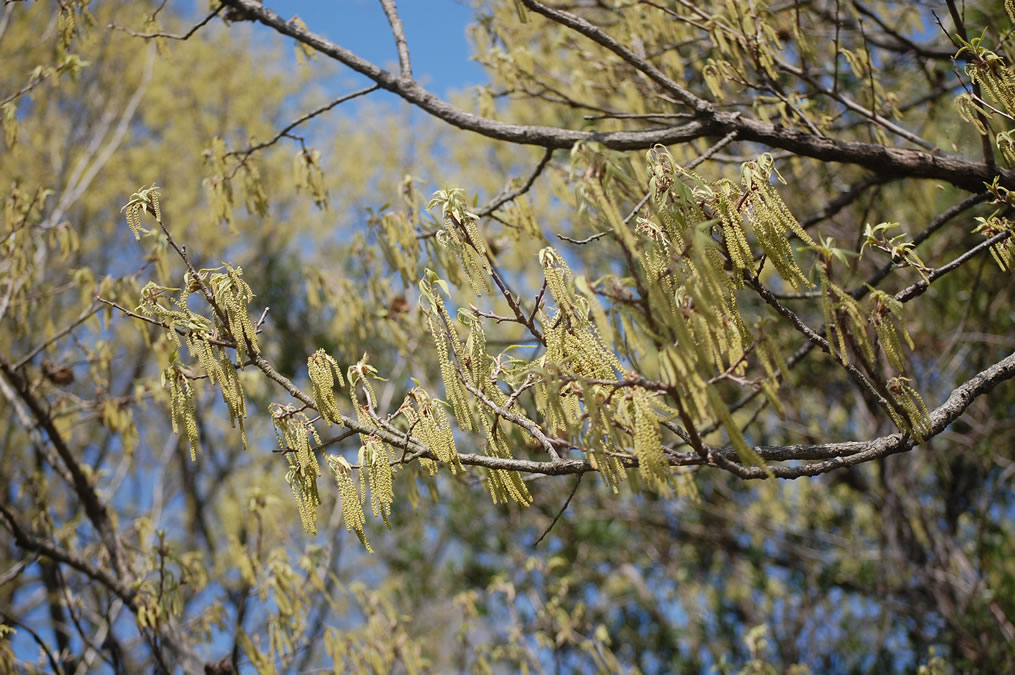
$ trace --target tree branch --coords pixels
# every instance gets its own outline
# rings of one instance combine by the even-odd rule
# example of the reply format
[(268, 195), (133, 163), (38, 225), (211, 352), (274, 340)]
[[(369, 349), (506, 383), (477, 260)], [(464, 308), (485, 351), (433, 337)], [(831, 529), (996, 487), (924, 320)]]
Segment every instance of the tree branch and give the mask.
[(87, 516), (94, 526), (110, 555), (114, 571), (121, 578), (128, 578), (128, 570), (122, 554), (120, 541), (106, 506), (102, 502), (42, 403), (32, 393), (27, 379), (13, 368), (4, 360), (0, 358), (0, 371), (27, 406), (38, 423), (46, 432), (50, 440), (70, 474), (74, 490), (83, 505)]
[(498, 209), (506, 203), (515, 199), (523, 195), (529, 191), (537, 179), (548, 164), (552, 156), (553, 152), (553, 148), (547, 148), (542, 158), (524, 184), (520, 187), (515, 189), (500, 197), (494, 199), (475, 214), (481, 218), (489, 215)]
[(258, 143), (243, 150), (227, 152), (225, 156), (239, 156), (237, 168), (244, 163), (249, 156), (259, 150), (273, 145), (283, 138), (288, 136), (292, 130), (309, 120), (332, 109), (342, 103), (370, 93), (379, 89), (379, 85), (374, 85), (340, 97), (325, 105), (308, 113), (293, 121), (279, 132), (269, 141)]
[[(550, 127), (503, 123), (466, 112), (442, 100), (412, 81), (397, 76), (293, 22), (288, 22), (253, 0), (224, 0), (225, 4), (242, 10), (263, 24), (342, 63), (372, 80), (379, 86), (453, 126), (499, 140), (551, 148), (571, 148), (577, 141), (597, 142), (616, 150), (648, 149), (657, 144), (670, 145), (689, 141), (705, 136), (722, 136), (737, 130), (739, 140), (755, 142), (821, 160), (855, 164), (892, 176), (942, 180), (971, 191), (981, 191), (984, 184), (1000, 174), (1002, 186), (1015, 189), (1015, 172), (1008, 170), (994, 170), (988, 165), (921, 151), (821, 137), (769, 123), (743, 118), (739, 113), (710, 112), (710, 107), (699, 110), (699, 118), (680, 125), (648, 130), (609, 132), (590, 132)], [(691, 101), (699, 100), (691, 94)]]
[(180, 35), (160, 32), (150, 33), (139, 33), (113, 23), (108, 24), (108, 28), (113, 30), (125, 32), (134, 37), (149, 39), (154, 38), (162, 38), (176, 40), (186, 40), (193, 36), (197, 31), (208, 23), (224, 9), (226, 5), (220, 4), (202, 20), (191, 28), (184, 34)]
[(108, 588), (124, 601), (129, 608), (136, 610), (136, 591), (130, 588), (104, 570), (67, 551), (58, 548), (30, 534), (20, 525), (12, 512), (0, 503), (0, 513), (6, 521), (15, 541), (21, 548), (47, 557), (55, 561), (66, 564), (90, 578)]
[(906, 302), (926, 291), (930, 284), (939, 278), (952, 271), (987, 249), (1008, 239), (1013, 233), (1009, 230), (1005, 230), (982, 242), (965, 253), (959, 256), (949, 263), (939, 268), (932, 270), (926, 274), (926, 279), (922, 279), (899, 292), (895, 295), (895, 299), (902, 302)]
[(401, 77), (409, 79), (413, 79), (411, 68), (410, 56), (403, 26), (396, 7), (395, 0), (379, 0), (382, 6), (389, 22), (396, 45), (399, 59)]

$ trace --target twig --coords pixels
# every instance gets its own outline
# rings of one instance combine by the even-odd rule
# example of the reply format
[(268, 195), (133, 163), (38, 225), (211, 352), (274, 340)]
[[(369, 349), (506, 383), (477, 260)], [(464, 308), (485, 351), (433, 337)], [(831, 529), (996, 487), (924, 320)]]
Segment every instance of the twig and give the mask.
[(693, 118), (693, 114), (683, 113), (648, 113), (644, 114), (634, 113), (605, 113), (598, 115), (587, 115), (583, 116), (584, 120), (592, 121), (604, 119), (686, 119)]
[(208, 23), (224, 9), (225, 5), (221, 4), (208, 15), (184, 34), (180, 35), (160, 32), (152, 33), (139, 33), (113, 23), (108, 24), (109, 29), (125, 32), (134, 37), (147, 39), (156, 38), (161, 38), (177, 40), (186, 40), (193, 36), (197, 31)]
[[(613, 230), (608, 230), (594, 234), (584, 239), (579, 240), (557, 233), (556, 235), (560, 240), (579, 245), (583, 245), (589, 243), (607, 235), (612, 234)], [(642, 201), (647, 203), (647, 197)]]
[(370, 93), (379, 89), (380, 85), (375, 85), (359, 90), (338, 98), (325, 105), (306, 114), (292, 122), (279, 132), (270, 140), (256, 144), (246, 149), (226, 153), (226, 157), (239, 156), (239, 160), (230, 177), (234, 176), (239, 167), (244, 164), (248, 157), (255, 152), (262, 149), (273, 145), (283, 138), (288, 136), (292, 130), (309, 120), (332, 109), (338, 105), (353, 99)]
[(536, 423), (521, 415), (515, 413), (498, 405), (487, 397), (483, 392), (472, 383), (462, 370), (461, 365), (455, 363), (456, 368), (459, 378), (467, 389), (498, 416), (528, 431), (540, 444), (553, 461), (560, 461), (561, 458), (556, 449), (554, 444), (569, 445), (566, 441), (555, 439), (550, 439)]
[(123, 579), (130, 578), (126, 563), (123, 558), (120, 541), (106, 505), (100, 499), (90, 479), (81, 467), (60, 431), (56, 426), (47, 408), (33, 393), (27, 379), (0, 358), (0, 374), (6, 378), (29, 409), (39, 425), (44, 429), (52, 444), (69, 472), (73, 487), (84, 508), (86, 516), (95, 528), (110, 555), (112, 567), (116, 575)]
[(520, 187), (509, 192), (503, 196), (495, 199), (475, 214), (481, 218), (489, 215), (498, 209), (504, 204), (515, 199), (529, 191), (536, 180), (548, 164), (552, 156), (553, 152), (553, 148), (547, 148), (542, 158), (524, 184)]
[(536, 327), (534, 322), (528, 319), (519, 304), (519, 300), (513, 295), (503, 279), (489, 250), (485, 247), (480, 247), (469, 232), (455, 216), (448, 213), (447, 216), (455, 226), (459, 229), (469, 245), (474, 249), (477, 254), (482, 255), (481, 251), (485, 251), (490, 275), (506, 300), (517, 320), (529, 330), (532, 335), (538, 339), (540, 343), (545, 344), (544, 336)]
[(82, 323), (86, 321), (100, 309), (94, 300), (74, 321), (49, 339), (39, 345), (19, 360), (12, 365), (13, 369), (18, 370), (28, 363), (38, 354), (54, 343), (67, 335)]
[(32, 535), (19, 524), (13, 513), (0, 503), (0, 513), (6, 521), (16, 543), (23, 549), (46, 556), (52, 560), (69, 565), (91, 579), (101, 584), (120, 597), (129, 608), (136, 610), (136, 595), (137, 591), (122, 583), (119, 579), (103, 569), (95, 566), (85, 560), (70, 552), (57, 547)]
[[(989, 198), (990, 194), (986, 192), (981, 192), (970, 196), (941, 213), (923, 230), (913, 238), (912, 242), (915, 247), (926, 240), (956, 216)], [(890, 260), (865, 281), (846, 293), (858, 301), (870, 293), (871, 287), (876, 287), (897, 265)], [(780, 300), (792, 300), (821, 297), (823, 293), (819, 290), (796, 293), (785, 293), (775, 294)], [(813, 218), (805, 222), (804, 227), (813, 220)]]
[(729, 144), (736, 140), (738, 133), (736, 129), (727, 134), (698, 157), (683, 168), (688, 171), (692, 170), (709, 159)]
[(536, 297), (533, 309), (529, 316), (529, 323), (532, 324), (539, 309), (546, 290), (547, 290), (547, 282), (545, 278), (540, 290)]
[[(947, 5), (951, 16), (954, 22), (960, 38), (968, 44), (969, 40), (963, 19), (954, 1), (955, 0), (947, 0)], [(996, 164), (991, 141), (988, 135), (981, 135), (981, 143), (984, 159), (987, 166), (993, 168)], [(986, 116), (982, 112), (976, 111), (976, 116), (980, 124), (985, 128), (989, 127), (990, 123)], [(972, 93), (977, 98), (982, 98), (982, 94), (981, 89), (978, 83), (972, 81)]]
[(652, 64), (639, 57), (597, 27), (581, 17), (571, 13), (544, 5), (536, 0), (520, 0), (527, 8), (575, 31), (612, 52), (675, 96), (683, 103), (699, 113), (712, 113), (712, 105), (699, 97), (666, 75)]
[(579, 473), (570, 493), (559, 511), (547, 528), (543, 532), (531, 545), (534, 548), (546, 537), (563, 515), (575, 495), (584, 475), (583, 473)]
[[(831, 355), (831, 348), (827, 340), (808, 326), (791, 310), (784, 305), (756, 278), (746, 277), (745, 282), (755, 289), (765, 302), (774, 308), (779, 314), (788, 319), (801, 334), (823, 351)], [(841, 363), (844, 368), (859, 386), (871, 396), (887, 412), (894, 409), (889, 402), (875, 387), (860, 370), (850, 363)]]
[(1013, 233), (1009, 230), (1005, 230), (982, 242), (944, 266), (930, 271), (926, 273), (926, 279), (922, 279), (895, 294), (895, 299), (901, 302), (906, 302), (926, 291), (930, 284), (939, 278), (952, 271), (985, 250), (1008, 239)]
[[(145, 322), (162, 328), (166, 330), (170, 330), (170, 325), (162, 321), (133, 312), (114, 302), (101, 297), (102, 296), (96, 296), (97, 301), (113, 308), (117, 310), (127, 317)], [(233, 349), (237, 346), (235, 341), (201, 336), (202, 340), (214, 345)], [(189, 335), (189, 331), (178, 327), (174, 327), (176, 332), (181, 336), (186, 337)]]
[[(727, 134), (684, 168), (690, 171), (709, 159), (737, 138), (738, 132), (734, 130)], [(579, 245), (584, 245), (612, 233), (611, 229), (590, 236), (580, 241), (561, 234), (556, 235), (560, 240)], [(628, 224), (647, 203), (651, 196), (649, 191), (635, 206), (623, 220), (624, 224)]]
[(46, 656), (55, 675), (61, 673), (66, 672), (65, 669), (60, 667), (59, 663), (43, 639), (27, 624), (20, 621), (13, 616), (0, 609), (0, 614), (3, 618), (5, 623), (23, 628), (31, 635), (33, 639), (39, 646)]

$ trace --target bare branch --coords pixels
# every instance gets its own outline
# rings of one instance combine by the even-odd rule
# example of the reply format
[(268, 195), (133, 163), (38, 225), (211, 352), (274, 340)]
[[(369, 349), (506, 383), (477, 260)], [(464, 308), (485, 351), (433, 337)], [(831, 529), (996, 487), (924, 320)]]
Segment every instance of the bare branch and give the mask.
[(567, 498), (559, 511), (548, 526), (538, 538), (533, 542), (532, 547), (536, 547), (549, 533), (560, 519), (563, 515), (576, 493), (584, 474), (579, 473), (577, 478), (573, 487)]
[(30, 361), (38, 354), (73, 331), (78, 326), (87, 320), (99, 310), (99, 306), (93, 301), (73, 322), (47, 340), (37, 346), (19, 360), (13, 364), (13, 368), (17, 370), (21, 368)]
[(134, 37), (149, 39), (156, 38), (161, 38), (177, 40), (187, 40), (192, 36), (201, 28), (207, 24), (225, 8), (225, 5), (219, 5), (203, 19), (182, 35), (158, 32), (152, 33), (139, 33), (113, 23), (108, 24), (108, 28), (115, 30), (124, 32)]
[(136, 591), (121, 582), (119, 578), (113, 575), (70, 552), (59, 548), (32, 535), (20, 525), (12, 512), (0, 503), (0, 513), (4, 518), (14, 538), (15, 543), (25, 550), (45, 556), (55, 561), (69, 565), (110, 590), (123, 600), (125, 604), (133, 610), (136, 610)]
[(926, 277), (897, 293), (894, 298), (904, 303), (925, 292), (934, 281), (964, 264), (979, 254), (1009, 238), (1013, 233), (1009, 230), (1005, 230), (982, 242), (944, 266), (927, 272)]
[(494, 199), (476, 213), (477, 216), (482, 217), (488, 216), (506, 203), (515, 199), (523, 195), (529, 191), (537, 179), (548, 164), (552, 156), (553, 152), (553, 148), (547, 148), (542, 158), (524, 184), (520, 187), (515, 189), (500, 197)]
[[(262, 149), (273, 145), (283, 138), (288, 136), (292, 130), (309, 120), (332, 109), (340, 104), (358, 97), (363, 96), (379, 89), (379, 85), (374, 85), (340, 97), (321, 107), (312, 111), (293, 121), (274, 136), (271, 140), (256, 144), (243, 150), (233, 151), (226, 153), (226, 157), (239, 156), (237, 168), (244, 163), (251, 154)], [(232, 174), (235, 175), (236, 168)]]
[(382, 6), (389, 22), (398, 52), (400, 68), (400, 75), (404, 78), (411, 79), (413, 78), (408, 47), (402, 23), (397, 11), (395, 0), (379, 0)]

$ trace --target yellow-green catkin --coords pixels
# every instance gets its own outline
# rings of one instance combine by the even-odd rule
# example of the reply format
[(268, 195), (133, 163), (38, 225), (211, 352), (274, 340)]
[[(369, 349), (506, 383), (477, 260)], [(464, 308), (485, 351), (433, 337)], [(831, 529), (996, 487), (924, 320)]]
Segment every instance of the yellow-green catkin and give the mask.
[(389, 519), (391, 511), (391, 506), (394, 501), (392, 458), (388, 451), (388, 446), (376, 437), (370, 437), (360, 449), (359, 458), (361, 481), (364, 475), (369, 486), (371, 504), (374, 515), (382, 518), (389, 529), (392, 528)]
[[(531, 506), (533, 499), (519, 472), (501, 469), (487, 469), (487, 485), (494, 503), (504, 503), (512, 501), (522, 506)], [(509, 447), (504, 441), (500, 432), (496, 428), (487, 435), (487, 443), (486, 452), (487, 456), (508, 459), (514, 458)]]
[(879, 343), (889, 362), (897, 371), (904, 371), (906, 365), (904, 356), (903, 341), (910, 351), (915, 347), (906, 327), (902, 312), (902, 303), (881, 290), (875, 290), (871, 293), (872, 301), (872, 307), (870, 315), (870, 322), (874, 327)]
[(348, 532), (354, 532), (369, 553), (374, 553), (365, 535), (365, 515), (360, 498), (360, 492), (357, 488), (352, 477), (352, 467), (345, 458), (335, 455), (328, 455), (327, 460), (337, 483), (343, 514), (343, 518)]
[(242, 279), (242, 268), (228, 265), (224, 266), (225, 272), (217, 272), (212, 274), (209, 282), (216, 301), (225, 315), (227, 324), (225, 327), (235, 341), (237, 353), (241, 363), (252, 356), (260, 353), (255, 327), (248, 314), (247, 307), (254, 297), (249, 285)]
[(280, 448), (286, 455), (289, 461), (289, 470), (285, 477), (296, 498), (304, 528), (307, 532), (316, 533), (316, 509), (320, 502), (316, 481), (321, 472), (311, 438), (319, 446), (321, 442), (313, 426), (302, 412), (299, 412), (290, 406), (277, 406), (273, 411), (272, 416), (275, 432)]
[(196, 419), (196, 408), (194, 391), (189, 380), (180, 366), (172, 364), (162, 375), (163, 384), (169, 391), (171, 420), (173, 432), (179, 434), (181, 426), (185, 431), (192, 460), (196, 461), (196, 456), (200, 449), (200, 443)]
[(451, 404), (456, 419), (463, 430), (470, 431), (474, 428), (472, 416), (467, 399), (452, 359), (458, 356), (458, 339), (441, 298), (437, 296), (434, 310), (428, 317), (428, 326), (433, 336), (442, 378), (445, 385), (446, 396)]
[(402, 411), (414, 432), (412, 432), (431, 449), (439, 462), (449, 465), (454, 474), (462, 469), (449, 421), (440, 401), (431, 398), (425, 390), (415, 386), (408, 395), (416, 402), (416, 410), (407, 405), (403, 405)]
[(631, 406), (633, 410), (634, 434), (634, 450), (639, 462), (639, 472), (645, 483), (664, 495), (670, 494), (669, 475), (669, 468), (662, 445), (662, 437), (659, 420), (652, 408), (651, 397), (648, 392), (640, 388), (634, 388), (631, 395)]
[(336, 381), (340, 387), (346, 385), (337, 361), (322, 349), (318, 349), (315, 353), (308, 358), (308, 373), (312, 386), (312, 391), (318, 410), (329, 426), (333, 422), (343, 424), (341, 415), (334, 394), (334, 388)]
[[(901, 406), (907, 417), (899, 427), (908, 432), (919, 442), (930, 435), (933, 430), (928, 410), (920, 394), (909, 384), (910, 380), (902, 376), (890, 378), (887, 383), (887, 388), (894, 398), (897, 404)], [(900, 420), (896, 419), (897, 425)]]

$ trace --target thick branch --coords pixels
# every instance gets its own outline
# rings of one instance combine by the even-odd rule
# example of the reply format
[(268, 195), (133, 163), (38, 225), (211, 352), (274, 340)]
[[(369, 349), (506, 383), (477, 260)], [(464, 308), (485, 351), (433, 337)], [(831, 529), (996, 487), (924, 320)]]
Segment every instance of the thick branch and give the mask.
[(442, 100), (416, 83), (389, 72), (299, 25), (285, 20), (253, 0), (224, 0), (225, 4), (242, 9), (261, 23), (310, 47), (342, 63), (410, 103), (453, 126), (499, 140), (551, 148), (570, 148), (577, 142), (598, 142), (617, 150), (647, 149), (657, 144), (668, 145), (686, 142), (706, 136), (720, 137), (736, 130), (739, 140), (756, 142), (820, 160), (856, 164), (885, 175), (942, 180), (967, 190), (980, 191), (984, 184), (1000, 174), (1003, 187), (1015, 188), (1015, 172), (1008, 170), (993, 171), (989, 165), (921, 151), (886, 147), (881, 145), (838, 140), (822, 137), (743, 117), (738, 113), (704, 111), (700, 118), (680, 125), (648, 130), (611, 132), (590, 132), (550, 127), (503, 123), (466, 112)]

